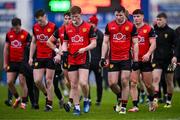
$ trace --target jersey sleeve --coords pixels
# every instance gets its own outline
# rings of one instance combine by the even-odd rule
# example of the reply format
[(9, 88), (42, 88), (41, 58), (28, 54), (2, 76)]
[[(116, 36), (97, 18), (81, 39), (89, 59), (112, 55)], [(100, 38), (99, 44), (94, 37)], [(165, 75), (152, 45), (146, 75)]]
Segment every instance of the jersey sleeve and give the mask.
[(53, 34), (53, 35), (57, 40), (59, 37), (59, 30), (56, 30)]
[(10, 41), (8, 37), (8, 34), (6, 34), (6, 39), (4, 40), (8, 43), (10, 43)]
[(31, 35), (28, 33), (26, 40), (28, 42), (32, 41), (31, 40)]
[(152, 27), (149, 33), (149, 37), (155, 37), (156, 36), (155, 32), (153, 28)]
[(105, 35), (110, 35), (109, 28), (108, 29), (108, 25), (107, 23), (105, 30)]
[(68, 35), (67, 34), (65, 29), (64, 32), (64, 41), (68, 41), (69, 39)]
[(134, 37), (138, 35), (137, 30), (134, 24), (133, 26), (131, 34), (133, 38)]

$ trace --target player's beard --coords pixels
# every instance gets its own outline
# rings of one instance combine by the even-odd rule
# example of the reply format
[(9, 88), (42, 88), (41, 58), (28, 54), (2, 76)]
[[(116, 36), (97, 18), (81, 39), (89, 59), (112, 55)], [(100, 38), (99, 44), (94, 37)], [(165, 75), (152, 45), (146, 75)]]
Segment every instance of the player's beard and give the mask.
[(72, 20), (72, 22), (75, 26), (77, 23), (77, 21)]

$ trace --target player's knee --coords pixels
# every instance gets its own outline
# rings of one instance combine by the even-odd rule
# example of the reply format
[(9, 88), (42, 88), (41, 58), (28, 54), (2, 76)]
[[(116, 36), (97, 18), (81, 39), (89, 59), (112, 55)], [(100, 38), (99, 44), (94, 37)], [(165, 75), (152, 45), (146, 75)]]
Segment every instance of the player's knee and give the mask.
[(47, 86), (47, 88), (51, 87), (53, 85), (51, 80), (47, 80), (46, 82)]
[(71, 84), (71, 89), (75, 89), (78, 90), (78, 84)]
[(159, 84), (160, 78), (156, 76), (156, 77), (153, 78), (153, 83), (158, 84)]
[(130, 85), (131, 87), (132, 88), (136, 88), (137, 86), (137, 82), (131, 81)]
[(7, 82), (8, 86), (12, 86), (14, 84), (13, 81), (8, 80)]
[(122, 79), (121, 82), (122, 88), (129, 86), (129, 81), (126, 79)]

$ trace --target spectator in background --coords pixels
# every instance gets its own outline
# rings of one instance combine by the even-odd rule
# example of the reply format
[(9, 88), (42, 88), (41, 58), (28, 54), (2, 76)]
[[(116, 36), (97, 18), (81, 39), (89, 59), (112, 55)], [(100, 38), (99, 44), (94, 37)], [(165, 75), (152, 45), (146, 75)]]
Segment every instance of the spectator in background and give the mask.
[[(103, 34), (97, 27), (98, 23), (98, 19), (96, 15), (94, 15), (90, 17), (88, 21), (91, 24), (95, 31), (97, 36), (96, 38), (97, 46), (89, 52), (91, 52), (91, 60), (90, 65), (89, 72), (92, 72), (93, 71), (95, 75), (95, 79), (97, 88), (96, 90), (97, 94), (96, 104), (98, 107), (101, 103), (102, 95), (103, 91), (102, 80), (102, 70), (104, 70), (99, 67), (99, 63), (101, 59), (101, 51), (103, 39)], [(90, 92), (89, 94), (89, 100), (90, 98)]]
[(159, 13), (157, 16), (156, 20), (156, 24), (154, 28), (156, 35), (157, 35), (156, 40), (156, 48), (154, 52), (153, 63), (154, 70), (153, 71), (153, 83), (155, 90), (155, 102), (159, 102), (158, 101), (159, 83), (161, 79), (162, 72), (164, 71), (165, 73), (165, 78), (167, 85), (167, 98), (166, 105), (163, 107), (168, 108), (172, 107), (171, 106), (171, 101), (173, 93), (173, 87), (174, 89), (173, 82), (173, 64), (175, 61), (173, 53), (175, 45), (175, 33), (173, 29), (168, 26), (167, 21), (167, 15), (164, 13)]

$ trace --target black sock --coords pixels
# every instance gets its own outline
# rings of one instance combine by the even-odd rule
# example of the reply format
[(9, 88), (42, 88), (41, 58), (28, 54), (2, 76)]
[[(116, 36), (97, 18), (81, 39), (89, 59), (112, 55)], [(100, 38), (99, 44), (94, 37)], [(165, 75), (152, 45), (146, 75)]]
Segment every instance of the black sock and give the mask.
[(133, 101), (133, 106), (138, 107), (138, 101), (136, 100)]
[(16, 99), (19, 97), (18, 93), (15, 93), (14, 95)]

